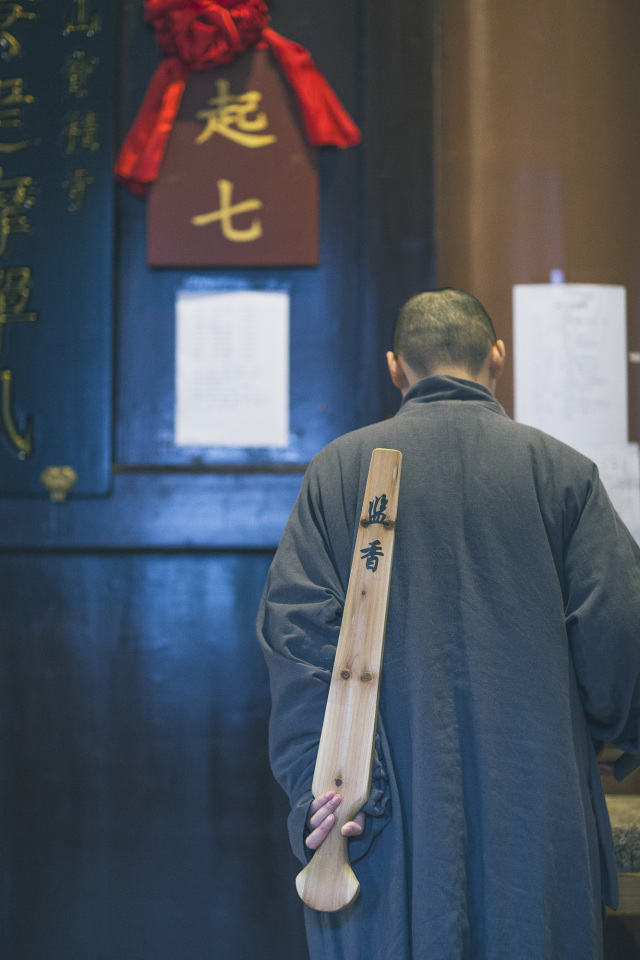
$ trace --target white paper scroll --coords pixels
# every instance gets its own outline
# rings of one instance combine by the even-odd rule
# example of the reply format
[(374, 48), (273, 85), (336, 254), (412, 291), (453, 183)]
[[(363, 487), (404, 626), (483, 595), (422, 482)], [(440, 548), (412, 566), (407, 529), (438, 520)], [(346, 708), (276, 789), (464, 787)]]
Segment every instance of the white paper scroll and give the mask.
[(624, 287), (584, 284), (541, 284), (514, 286), (514, 382), (515, 418), (519, 421), (537, 427), (580, 450), (586, 446), (627, 444), (627, 372), (625, 291)]
[(513, 289), (514, 371), (515, 419), (538, 428), (567, 443), (596, 462), (605, 486), (614, 506), (633, 535), (640, 543), (640, 471), (637, 444), (628, 443), (626, 312), (625, 289), (616, 285), (559, 284), (517, 285)]
[(581, 451), (597, 464), (600, 476), (615, 509), (637, 542), (640, 543), (640, 460), (638, 444), (631, 443), (618, 447), (597, 447), (590, 451), (586, 449)]
[(216, 292), (187, 290), (179, 292), (176, 303), (176, 388), (175, 443), (181, 446), (267, 447), (286, 447), (289, 443), (289, 295), (282, 291), (250, 291)]

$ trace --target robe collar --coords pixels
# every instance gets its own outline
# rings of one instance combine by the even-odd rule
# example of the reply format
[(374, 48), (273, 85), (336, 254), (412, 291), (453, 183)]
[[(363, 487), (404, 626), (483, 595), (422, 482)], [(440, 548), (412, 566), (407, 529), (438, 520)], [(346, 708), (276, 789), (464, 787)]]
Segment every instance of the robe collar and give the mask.
[(433, 375), (416, 382), (408, 391), (398, 412), (400, 414), (418, 404), (436, 401), (473, 401), (480, 402), (502, 416), (509, 416), (495, 398), (489, 389), (474, 381), (443, 375)]

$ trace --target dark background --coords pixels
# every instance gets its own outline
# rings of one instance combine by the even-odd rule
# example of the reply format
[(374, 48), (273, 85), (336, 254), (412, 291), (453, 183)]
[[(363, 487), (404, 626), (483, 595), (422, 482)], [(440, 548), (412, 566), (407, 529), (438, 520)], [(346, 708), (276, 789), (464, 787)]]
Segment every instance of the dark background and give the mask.
[[(334, 436), (393, 412), (398, 404), (382, 367), (394, 314), (405, 297), (434, 283), (432, 98), (433, 4), (412, 0), (393, 8), (377, 0), (326, 0), (321, 4), (271, 0), (272, 26), (308, 48), (364, 134), (360, 148), (320, 150), (321, 256), (319, 268), (206, 271), (150, 270), (145, 263), (145, 202), (118, 188), (115, 198), (114, 278), (94, 291), (97, 312), (114, 297), (113, 387), (102, 422), (113, 418), (110, 492), (105, 496), (73, 496), (59, 505), (42, 496), (0, 498), (0, 877), (0, 956), (5, 960), (305, 960), (306, 947), (285, 826), (288, 803), (269, 772), (267, 754), (268, 682), (254, 635), (254, 620), (267, 569), (309, 458)], [(193, 274), (260, 284), (274, 280), (288, 284), (291, 292), (291, 445), (287, 451), (185, 451), (173, 446), (174, 308), (176, 290)], [(114, 79), (117, 147), (128, 130), (158, 60), (153, 35), (144, 25), (142, 3), (121, 0), (116, 17), (118, 53)], [(15, 463), (7, 444), (0, 449), (0, 470)], [(78, 352), (77, 374), (96, 359)]]

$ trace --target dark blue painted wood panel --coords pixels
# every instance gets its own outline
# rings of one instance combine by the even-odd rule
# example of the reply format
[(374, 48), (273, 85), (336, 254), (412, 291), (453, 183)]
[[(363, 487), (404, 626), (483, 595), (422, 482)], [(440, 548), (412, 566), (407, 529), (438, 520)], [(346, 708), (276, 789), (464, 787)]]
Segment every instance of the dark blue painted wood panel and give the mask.
[(4, 881), (0, 909), (0, 954), (8, 960), (211, 960), (212, 956), (227, 960), (304, 960), (306, 953), (300, 907), (292, 884), (296, 870), (286, 836), (287, 801), (270, 774), (267, 756), (268, 681), (252, 628), (270, 557), (102, 557), (98, 556), (3, 557), (0, 577), (3, 641), (0, 650), (1, 764), (6, 803), (0, 829)]
[(0, 550), (66, 547), (76, 549), (88, 548), (145, 550), (152, 549), (275, 549), (298, 492), (302, 478), (300, 474), (232, 474), (134, 473), (114, 476), (112, 497), (106, 498), (77, 498), (66, 503), (33, 502), (28, 510), (16, 511), (16, 502), (8, 498), (0, 500)]
[[(5, 385), (11, 382), (10, 414), (0, 415), (0, 495), (8, 493), (48, 495), (39, 477), (48, 466), (71, 466), (77, 474), (77, 493), (106, 493), (110, 485), (112, 389), (113, 186), (115, 31), (115, 9), (107, 0), (87, 0), (86, 4), (55, 0), (42, 3), (26, 0), (13, 23), (9, 16), (11, 4), (2, 4), (2, 17), (9, 20), (4, 34), (12, 35), (21, 48), (14, 58), (4, 48), (0, 60), (2, 109), (0, 119), (1, 210), (5, 247), (0, 253), (0, 333), (2, 340), (0, 363)], [(16, 207), (16, 188), (7, 186), (25, 176), (31, 179), (25, 206)], [(26, 437), (28, 420), (33, 424), (33, 452), (12, 441), (11, 419), (17, 433)], [(16, 104), (9, 95), (11, 80), (22, 81)], [(17, 271), (23, 271), (23, 295), (17, 299)], [(25, 148), (5, 153), (7, 144), (26, 144)], [(32, 314), (33, 321), (19, 322)]]
[(392, 348), (392, 327), (401, 303), (416, 293), (437, 287), (433, 137), (435, 97), (433, 91), (432, 67), (437, 19), (434, 15), (435, 3), (415, 0), (397, 6), (391, 18), (385, 0), (368, 0), (362, 6), (363, 75), (365, 79), (362, 120), (365, 147), (363, 151), (363, 310), (367, 334), (362, 345), (369, 355), (363, 363), (359, 392), (361, 417), (376, 420), (390, 416), (397, 409), (398, 397), (386, 371), (385, 352)]

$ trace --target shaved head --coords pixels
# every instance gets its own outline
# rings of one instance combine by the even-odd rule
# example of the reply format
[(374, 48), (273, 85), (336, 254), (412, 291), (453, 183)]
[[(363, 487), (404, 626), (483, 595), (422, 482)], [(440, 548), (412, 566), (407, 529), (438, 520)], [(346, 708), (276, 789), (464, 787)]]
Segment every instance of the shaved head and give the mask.
[(419, 293), (407, 301), (400, 310), (394, 327), (393, 350), (396, 356), (401, 356), (415, 372), (424, 377), (430, 376), (437, 369), (449, 367), (465, 368), (474, 376), (478, 374), (497, 338), (491, 319), (480, 302), (474, 297), (463, 291), (451, 288)]

